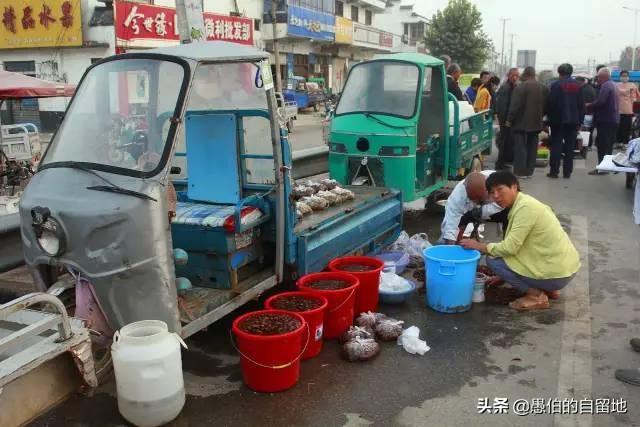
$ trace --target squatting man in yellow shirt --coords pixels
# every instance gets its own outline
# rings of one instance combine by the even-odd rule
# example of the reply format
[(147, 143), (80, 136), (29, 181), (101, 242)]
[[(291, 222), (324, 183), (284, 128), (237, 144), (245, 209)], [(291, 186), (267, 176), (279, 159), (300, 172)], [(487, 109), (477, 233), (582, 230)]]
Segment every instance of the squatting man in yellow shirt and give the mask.
[(580, 268), (579, 255), (551, 208), (532, 197), (521, 192), (517, 177), (508, 171), (498, 171), (486, 178), (486, 187), (493, 200), (504, 209), (510, 209), (508, 217), (508, 225), (504, 241), (486, 244), (470, 239), (462, 240), (460, 244), (467, 249), (475, 249), (487, 255), (487, 264), (498, 276), (526, 295), (510, 303), (511, 308), (522, 311), (544, 309), (549, 307), (549, 294), (556, 296), (559, 291), (568, 285)]

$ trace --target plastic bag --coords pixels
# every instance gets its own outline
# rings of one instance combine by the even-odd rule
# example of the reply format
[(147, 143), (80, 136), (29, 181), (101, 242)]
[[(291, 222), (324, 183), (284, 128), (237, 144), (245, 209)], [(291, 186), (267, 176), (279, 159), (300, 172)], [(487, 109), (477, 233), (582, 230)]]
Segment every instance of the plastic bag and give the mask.
[(396, 319), (391, 318), (387, 318), (378, 322), (375, 328), (376, 336), (382, 341), (393, 341), (397, 339), (402, 335), (403, 331), (402, 326), (404, 322)]
[(338, 186), (332, 190), (330, 191), (339, 196), (341, 196), (347, 200), (352, 200), (355, 198), (355, 194), (351, 191), (347, 189), (342, 188)]
[(406, 231), (402, 231), (399, 236), (394, 243), (390, 246), (389, 250), (393, 252), (403, 252), (409, 254), (409, 250), (408, 249), (410, 245), (410, 237)]
[(411, 289), (411, 284), (407, 280), (400, 276), (394, 273), (385, 272), (381, 272), (380, 284), (379, 289), (384, 292), (400, 292), (407, 291)]
[(358, 337), (365, 339), (371, 339), (375, 337), (374, 331), (369, 327), (354, 326), (350, 326), (349, 330), (342, 334), (339, 340), (342, 344), (353, 340)]
[(418, 256), (422, 258), (423, 254), (423, 251), (427, 248), (432, 246), (429, 241), (427, 233), (419, 233), (414, 235), (410, 239), (410, 255)]
[(412, 236), (409, 240), (409, 244), (407, 250), (410, 257), (410, 262), (408, 266), (412, 268), (416, 268), (424, 265), (423, 253), (425, 249), (432, 246), (429, 241), (427, 233), (419, 233)]
[(323, 197), (322, 198), (328, 201), (329, 205), (335, 205), (338, 201), (338, 196), (333, 193), (329, 191), (321, 191), (317, 193), (318, 198), (319, 197)]
[(368, 312), (362, 313), (358, 316), (356, 320), (356, 324), (361, 327), (367, 327), (373, 330), (378, 322), (382, 320), (387, 318), (387, 316), (381, 313), (375, 313), (370, 311)]
[(420, 329), (415, 326), (411, 326), (403, 331), (397, 342), (399, 346), (400, 344), (409, 354), (416, 354), (423, 355), (430, 350), (430, 348), (425, 341), (419, 338)]
[(365, 339), (358, 337), (344, 344), (342, 354), (350, 362), (370, 360), (379, 354), (380, 350), (380, 345), (373, 339)]
[(334, 192), (334, 190), (330, 190), (330, 192), (336, 196), (336, 204), (341, 204), (346, 202), (349, 200), (347, 196), (343, 194), (339, 194)]
[(313, 195), (315, 196), (305, 197), (300, 200), (305, 203), (314, 211), (319, 211), (327, 209), (329, 205), (328, 201), (323, 198)]
[(296, 200), (298, 200), (304, 197), (312, 196), (314, 194), (314, 190), (311, 188), (305, 186), (299, 185), (297, 185), (293, 187), (292, 192), (292, 197)]
[(330, 179), (323, 179), (319, 181), (321, 182), (320, 183), (327, 187), (327, 190), (331, 190), (337, 187), (338, 186), (338, 182), (336, 180)]
[(313, 189), (315, 194), (321, 191), (326, 191), (328, 187), (318, 182), (314, 182), (309, 180), (305, 182), (305, 186), (309, 187)]
[(313, 211), (309, 205), (301, 201), (300, 201), (296, 203), (296, 210), (300, 212), (303, 215), (307, 215), (312, 213)]

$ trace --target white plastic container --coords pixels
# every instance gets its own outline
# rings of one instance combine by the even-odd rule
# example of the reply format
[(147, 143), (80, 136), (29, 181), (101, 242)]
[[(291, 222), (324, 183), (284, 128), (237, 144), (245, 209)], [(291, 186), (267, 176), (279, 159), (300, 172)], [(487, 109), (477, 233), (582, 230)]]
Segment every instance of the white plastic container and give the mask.
[(118, 408), (123, 417), (135, 425), (142, 427), (153, 427), (165, 424), (177, 417), (185, 404), (185, 392), (182, 368), (180, 344), (187, 347), (177, 334), (169, 332), (166, 323), (156, 320), (146, 320), (128, 324), (115, 333), (111, 351), (116, 379)]
[(484, 274), (480, 273), (476, 273), (476, 278), (475, 280), (472, 301), (474, 303), (483, 303), (485, 300), (485, 282), (487, 278)]

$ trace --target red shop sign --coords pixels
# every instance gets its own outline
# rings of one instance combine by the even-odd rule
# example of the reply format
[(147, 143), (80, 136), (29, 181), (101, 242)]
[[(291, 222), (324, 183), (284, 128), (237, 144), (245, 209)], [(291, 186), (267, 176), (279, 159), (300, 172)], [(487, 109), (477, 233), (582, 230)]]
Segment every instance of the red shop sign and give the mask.
[[(116, 1), (115, 6), (115, 31), (117, 46), (132, 47), (152, 47), (168, 45), (174, 45), (179, 42), (176, 12), (174, 8), (122, 1)], [(221, 15), (206, 12), (203, 14), (206, 39), (225, 41), (248, 45), (253, 45), (253, 19)]]
[(381, 32), (380, 35), (380, 46), (385, 47), (389, 47), (389, 48), (393, 47), (393, 34), (386, 32)]

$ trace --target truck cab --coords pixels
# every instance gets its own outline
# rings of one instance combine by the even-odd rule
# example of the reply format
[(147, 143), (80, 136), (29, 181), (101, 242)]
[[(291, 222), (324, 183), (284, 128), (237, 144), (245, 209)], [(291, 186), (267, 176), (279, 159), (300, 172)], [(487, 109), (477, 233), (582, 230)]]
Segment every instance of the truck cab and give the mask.
[(329, 136), (329, 169), (331, 177), (344, 184), (390, 187), (402, 191), (403, 202), (411, 202), (428, 196), (445, 185), (450, 179), (458, 179), (470, 170), (481, 169), (481, 154), (490, 149), (492, 140), (492, 119), (489, 111), (475, 113), (467, 101), (459, 102), (447, 92), (446, 75), (443, 61), (427, 55), (403, 53), (379, 56), (372, 60), (359, 63), (351, 68), (343, 91), (332, 118)]

